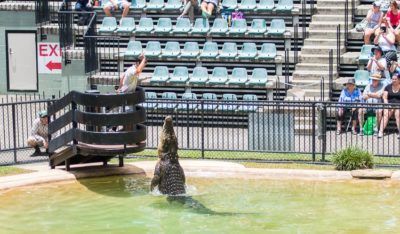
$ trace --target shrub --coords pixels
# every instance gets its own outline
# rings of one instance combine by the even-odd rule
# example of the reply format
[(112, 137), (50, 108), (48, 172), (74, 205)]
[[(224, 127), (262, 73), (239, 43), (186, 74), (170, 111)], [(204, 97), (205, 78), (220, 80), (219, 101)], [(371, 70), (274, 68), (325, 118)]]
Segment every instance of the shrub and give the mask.
[(333, 162), (335, 165), (337, 170), (347, 170), (366, 169), (371, 168), (374, 166), (373, 159), (373, 155), (367, 151), (365, 151), (356, 147), (350, 147), (339, 151), (334, 154), (333, 158)]

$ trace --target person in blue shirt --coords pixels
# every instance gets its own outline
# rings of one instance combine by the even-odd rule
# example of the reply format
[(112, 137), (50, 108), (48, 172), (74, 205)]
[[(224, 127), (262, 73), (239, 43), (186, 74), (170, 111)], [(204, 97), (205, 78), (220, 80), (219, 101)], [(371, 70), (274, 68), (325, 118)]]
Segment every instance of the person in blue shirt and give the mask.
[[(351, 117), (352, 125), (352, 134), (356, 135), (357, 133), (356, 126), (357, 128), (357, 122), (358, 112), (357, 108), (348, 104), (360, 102), (362, 99), (362, 94), (360, 90), (356, 87), (354, 78), (350, 78), (345, 84), (345, 88), (341, 91), (341, 94), (338, 102), (343, 104), (339, 106), (337, 113), (337, 132), (335, 133), (340, 134), (342, 131), (342, 122), (344, 121), (345, 115), (346, 113), (350, 113)], [(348, 103), (347, 105), (343, 103)]]
[[(77, 0), (77, 1), (75, 5), (75, 10), (81, 12), (89, 12), (93, 11), (92, 4), (90, 0)], [(90, 16), (91, 15), (82, 13), (77, 15), (79, 15), (78, 25), (87, 25), (89, 22)]]

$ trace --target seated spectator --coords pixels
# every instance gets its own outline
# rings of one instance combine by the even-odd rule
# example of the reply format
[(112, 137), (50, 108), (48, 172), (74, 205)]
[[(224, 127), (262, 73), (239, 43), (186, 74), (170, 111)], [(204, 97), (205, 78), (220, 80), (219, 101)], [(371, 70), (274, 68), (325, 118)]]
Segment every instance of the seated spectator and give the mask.
[(105, 3), (103, 9), (105, 13), (108, 17), (110, 17), (112, 16), (111, 11), (115, 11), (119, 9), (122, 9), (122, 18), (127, 16), (129, 12), (129, 9), (131, 5), (131, 3), (126, 0), (109, 0), (109, 1)]
[[(371, 57), (368, 63), (366, 68), (370, 73), (371, 75), (376, 73), (388, 73), (387, 67), (387, 63), (386, 59), (382, 56), (383, 54), (382, 48), (378, 46), (371, 49), (371, 50), (374, 55)], [(384, 75), (387, 76), (386, 74)]]
[(201, 6), (202, 14), (203, 18), (210, 18), (213, 12), (213, 10), (217, 8), (218, 6), (218, 0), (203, 0), (201, 4)]
[(43, 155), (40, 149), (40, 147), (44, 147), (47, 153), (48, 145), (48, 118), (47, 111), (42, 111), (40, 112), (39, 113), (39, 118), (35, 119), (32, 125), (32, 127), (30, 135), (27, 140), (27, 144), (31, 147), (35, 149), (34, 153), (31, 155), (32, 157), (37, 156)]
[[(339, 98), (339, 103), (356, 103), (361, 101), (362, 100), (362, 96), (361, 92), (355, 85), (355, 78), (351, 78), (346, 82), (345, 86), (346, 86), (341, 92), (341, 94)], [(357, 125), (357, 108), (352, 107), (349, 105), (344, 104), (339, 106), (337, 114), (337, 130), (336, 134), (338, 134), (338, 135), (342, 132), (341, 127), (342, 122), (344, 121), (345, 115), (346, 113), (350, 113), (350, 120), (352, 123), (352, 134), (356, 135), (357, 133), (356, 129)]]
[(376, 35), (374, 39), (374, 44), (379, 46), (382, 49), (383, 53), (384, 54), (385, 54), (390, 51), (396, 51), (395, 42), (395, 35), (391, 32), (393, 31), (388, 28), (388, 24), (385, 18), (384, 20), (383, 18), (382, 23), (380, 29), (376, 31)]
[[(77, 11), (90, 12), (93, 10), (92, 5), (90, 1), (91, 0), (77, 0), (76, 4), (75, 5), (75, 10)], [(90, 15), (88, 14), (79, 14), (78, 26), (79, 25), (87, 25), (90, 18)]]
[(139, 76), (145, 67), (147, 62), (147, 60), (143, 53), (139, 57), (139, 62), (136, 63), (130, 66), (120, 77), (120, 84), (117, 93), (125, 93), (134, 92), (136, 89), (138, 79), (139, 81)]
[(386, 15), (388, 26), (388, 27), (392, 32), (395, 35), (396, 41), (400, 41), (400, 31), (399, 33), (400, 25), (400, 14), (398, 9), (398, 5), (396, 1), (392, 1), (390, 4), (390, 10), (388, 11)]
[(199, 7), (198, 2), (197, 0), (183, 0), (184, 6), (184, 8), (181, 15), (178, 18), (178, 19), (184, 17), (186, 15), (188, 15), (191, 22), (192, 23), (194, 23), (194, 14), (195, 8), (197, 8)]
[[(392, 76), (392, 83), (386, 86), (383, 93), (383, 103), (396, 104), (400, 104), (400, 74), (397, 73)], [(383, 117), (379, 131), (378, 135), (378, 139), (379, 138), (383, 137), (384, 133), (384, 131), (392, 115), (394, 114), (398, 131), (400, 131), (400, 110), (397, 106), (390, 109), (389, 110), (390, 107), (386, 109), (384, 109), (383, 113)], [(398, 133), (397, 138), (400, 139), (400, 135)]]
[(364, 31), (364, 43), (366, 44), (370, 44), (370, 38), (375, 32), (375, 31), (381, 24), (383, 16), (383, 14), (380, 9), (381, 4), (379, 1), (375, 1), (373, 4), (372, 9), (369, 10), (366, 17), (368, 23)]
[[(362, 98), (365, 103), (382, 103), (382, 96), (384, 88), (384, 86), (381, 82), (382, 77), (380, 73), (376, 73), (371, 76), (372, 83), (366, 86), (363, 92), (363, 94)], [(360, 132), (359, 135), (364, 135), (363, 130), (365, 114), (367, 114), (372, 113), (376, 115), (376, 127), (374, 131), (377, 135), (379, 128), (379, 127), (382, 117), (383, 110), (371, 107), (366, 107), (368, 108), (360, 108), (359, 112)]]

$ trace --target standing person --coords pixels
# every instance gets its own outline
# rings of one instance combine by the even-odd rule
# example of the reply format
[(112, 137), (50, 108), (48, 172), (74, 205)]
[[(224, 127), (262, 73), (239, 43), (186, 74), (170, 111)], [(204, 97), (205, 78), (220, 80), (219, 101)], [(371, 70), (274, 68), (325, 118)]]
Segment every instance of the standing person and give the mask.
[(130, 66), (120, 77), (120, 82), (119, 87), (116, 92), (119, 93), (125, 93), (134, 92), (136, 88), (137, 84), (138, 79), (139, 81), (139, 76), (145, 67), (147, 62), (147, 60), (143, 53), (139, 57), (139, 62), (136, 63)]
[(362, 99), (361, 91), (355, 86), (355, 80), (356, 79), (352, 78), (345, 83), (345, 87), (341, 92), (338, 103), (343, 103), (343, 104), (339, 106), (337, 113), (337, 130), (336, 134), (338, 135), (341, 134), (342, 130), (341, 125), (344, 120), (346, 112), (351, 114), (352, 128), (352, 134), (356, 135), (357, 133), (356, 129), (357, 125), (357, 108), (353, 107), (349, 105), (348, 104), (360, 102)]
[[(75, 5), (75, 9), (76, 11), (85, 12), (89, 12), (93, 11), (92, 5), (90, 0), (77, 0), (76, 4)], [(86, 14), (82, 13), (77, 15), (79, 15), (78, 25), (87, 25), (88, 23), (89, 17), (90, 19), (89, 14)]]
[(369, 10), (367, 14), (366, 18), (368, 22), (367, 26), (364, 31), (364, 44), (370, 44), (370, 36), (374, 34), (376, 29), (380, 26), (381, 22), (382, 22), (383, 14), (380, 9), (381, 4), (379, 1), (375, 1), (372, 6), (372, 9)]
[(381, 47), (377, 46), (371, 49), (371, 50), (374, 55), (371, 57), (368, 63), (366, 68), (370, 73), (370, 75), (378, 73), (385, 74), (386, 78), (388, 79), (387, 75), (388, 71), (387, 67), (387, 63), (386, 59), (382, 56), (383, 54)]
[(31, 147), (35, 149), (34, 153), (30, 156), (38, 156), (43, 155), (39, 147), (43, 147), (47, 150), (45, 151), (48, 152), (48, 118), (47, 111), (42, 111), (40, 112), (39, 113), (39, 118), (35, 119), (32, 125), (32, 127), (30, 135), (27, 140), (27, 144)]
[(396, 40), (396, 41), (400, 41), (400, 30), (399, 32), (400, 26), (400, 14), (398, 9), (398, 5), (396, 1), (392, 1), (390, 4), (390, 9), (387, 13), (386, 16), (388, 24), (388, 28), (394, 33)]
[[(386, 86), (383, 93), (383, 103), (396, 104), (400, 104), (400, 80), (399, 82), (400, 74), (398, 73), (397, 73), (392, 76), (392, 83)], [(379, 130), (378, 137), (379, 138), (383, 137), (384, 133), (384, 131), (392, 115), (394, 114), (398, 131), (398, 133), (397, 138), (400, 139), (400, 134), (399, 136), (400, 128), (400, 108), (397, 106), (389, 109), (384, 109), (382, 122)]]
[[(376, 73), (371, 76), (372, 83), (367, 85), (364, 90), (363, 93), (362, 100), (366, 103), (382, 103), (382, 97), (384, 89), (384, 85), (380, 82), (382, 78), (380, 73)], [(381, 122), (383, 110), (381, 109), (374, 108), (370, 107), (366, 108), (360, 108), (359, 112), (360, 132), (359, 135), (364, 135), (363, 128), (365, 115), (368, 113), (374, 112), (376, 115), (376, 127), (374, 130), (375, 134), (377, 134), (379, 130), (379, 127)]]
[(215, 9), (218, 7), (219, 0), (202, 0), (201, 5), (202, 14), (203, 18), (209, 18), (211, 17), (214, 10)]
[(111, 11), (115, 11), (119, 9), (122, 9), (122, 14), (121, 18), (123, 18), (127, 16), (129, 12), (129, 9), (131, 5), (131, 3), (126, 0), (110, 0), (106, 1), (104, 0), (103, 3), (103, 9), (106, 15), (106, 16), (110, 17), (112, 16)]

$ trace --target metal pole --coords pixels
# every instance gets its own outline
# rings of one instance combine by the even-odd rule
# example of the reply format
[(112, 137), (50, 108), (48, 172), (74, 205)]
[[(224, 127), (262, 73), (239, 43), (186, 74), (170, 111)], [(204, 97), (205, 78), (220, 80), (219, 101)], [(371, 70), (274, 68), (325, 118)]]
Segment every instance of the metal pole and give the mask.
[(204, 148), (204, 143), (205, 145), (204, 138), (204, 100), (201, 100), (201, 156), (203, 160), (205, 155)]
[(316, 121), (315, 122), (316, 115), (315, 106), (315, 102), (313, 102), (312, 105), (312, 161), (315, 161), (316, 159), (316, 138), (316, 131), (315, 127)]
[(13, 134), (13, 144), (14, 148), (13, 146), (14, 159), (14, 163), (17, 163), (17, 151), (16, 147), (17, 149), (16, 136), (16, 118), (15, 114), (16, 112), (15, 108), (15, 104), (12, 104), (12, 118)]

